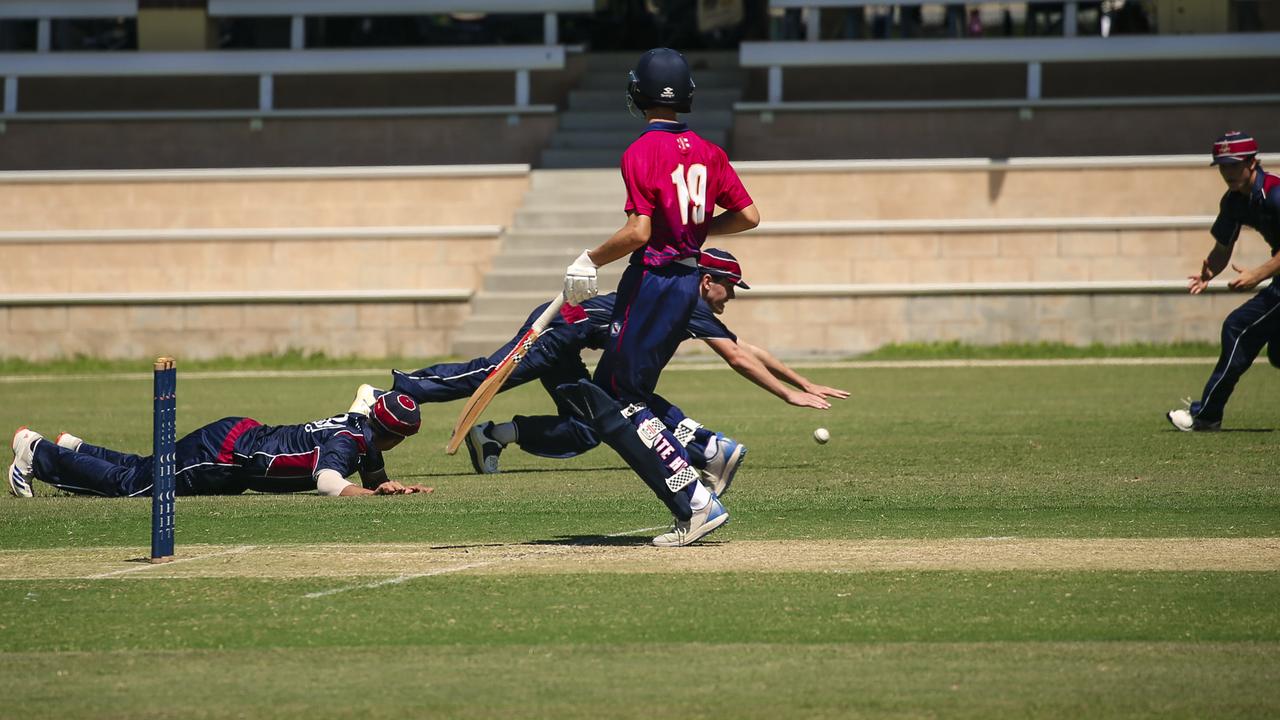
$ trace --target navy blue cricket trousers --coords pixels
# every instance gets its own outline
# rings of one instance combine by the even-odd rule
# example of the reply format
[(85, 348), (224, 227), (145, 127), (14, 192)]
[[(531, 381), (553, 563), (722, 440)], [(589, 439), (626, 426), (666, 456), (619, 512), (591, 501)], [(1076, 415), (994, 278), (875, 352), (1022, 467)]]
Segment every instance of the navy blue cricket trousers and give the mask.
[[(611, 336), (595, 372), (593, 382), (624, 405), (640, 404), (646, 406), (627, 418), (637, 430), (655, 418), (655, 391), (661, 372), (686, 334), (688, 322), (699, 300), (699, 271), (694, 267), (677, 263), (657, 268), (631, 265), (625, 270), (619, 285), (611, 321)], [(688, 454), (669, 429), (663, 429), (651, 446), (671, 479), (686, 477), (691, 472)], [(637, 470), (646, 483), (679, 520), (688, 520), (691, 515), (689, 500), (692, 492), (687, 484), (673, 494), (663, 479), (650, 477)]]
[[(78, 451), (66, 450), (48, 439), (36, 443), (33, 464), (36, 478), (70, 493), (114, 497), (131, 497), (150, 493), (153, 483), (153, 457), (123, 453), (84, 442)], [(238, 434), (232, 436), (232, 430), (245, 419), (232, 417), (220, 420), (202, 427), (178, 440), (175, 447), (175, 489), (177, 495), (237, 494), (244, 491), (245, 485), (235, 477), (239, 468), (233, 460), (230, 446)]]
[(1280, 279), (1273, 279), (1270, 285), (1259, 292), (1227, 316), (1222, 326), (1222, 347), (1219, 359), (1199, 401), (1192, 404), (1190, 413), (1197, 418), (1207, 422), (1218, 422), (1222, 420), (1226, 405), (1239, 379), (1250, 367), (1264, 345), (1270, 343), (1269, 356), (1274, 365), (1280, 357), (1275, 345), (1280, 344)]
[[(510, 341), (487, 357), (480, 357), (463, 363), (443, 363), (423, 368), (409, 373), (393, 369), (393, 389), (408, 394), (421, 404), (450, 401), (470, 397), (492, 371), (507, 355), (532, 324), (532, 320), (541, 312), (541, 306)], [(541, 336), (505, 383), (504, 390), (520, 386), (535, 379), (541, 379), (549, 391), (561, 383), (575, 382), (589, 376), (579, 354), (582, 344), (578, 330), (572, 326), (564, 325), (551, 328)]]

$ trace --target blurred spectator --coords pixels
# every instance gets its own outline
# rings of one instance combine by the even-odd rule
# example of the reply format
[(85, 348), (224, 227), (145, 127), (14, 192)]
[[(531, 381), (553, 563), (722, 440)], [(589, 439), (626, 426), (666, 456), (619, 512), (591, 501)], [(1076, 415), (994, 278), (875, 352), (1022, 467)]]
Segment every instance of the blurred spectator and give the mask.
[(1111, 14), (1110, 34), (1147, 34), (1152, 32), (1151, 22), (1145, 10), (1137, 0), (1128, 0)]
[(922, 15), (922, 9), (920, 5), (910, 5), (908, 6), (898, 6), (899, 20), (901, 36), (904, 38), (919, 38), (923, 26)]
[(984, 28), (979, 11), (977, 8), (970, 10), (969, 15), (967, 29), (967, 33), (969, 37), (978, 37), (983, 36)]

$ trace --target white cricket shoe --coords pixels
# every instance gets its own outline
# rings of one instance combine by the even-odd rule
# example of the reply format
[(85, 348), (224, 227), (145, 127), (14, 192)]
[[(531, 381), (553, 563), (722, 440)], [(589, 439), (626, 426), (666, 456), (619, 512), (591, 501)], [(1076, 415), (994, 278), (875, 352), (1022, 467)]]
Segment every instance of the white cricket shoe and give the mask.
[(747, 447), (720, 433), (716, 433), (717, 451), (714, 457), (708, 460), (706, 467), (699, 470), (705, 485), (718, 497), (722, 496), (729, 490), (739, 465), (747, 453)]
[(495, 425), (491, 420), (474, 426), (465, 437), (465, 442), (467, 446), (473, 468), (478, 474), (495, 474), (499, 472), (499, 457), (505, 446), (492, 437), (492, 431)]
[(371, 384), (361, 384), (356, 391), (355, 397), (348, 411), (348, 414), (358, 414), (366, 416), (370, 415), (372, 408), (377, 398), (377, 391)]
[(66, 432), (60, 432), (54, 443), (61, 447), (74, 452), (78, 452), (83, 440), (78, 437)]
[(690, 521), (676, 521), (671, 532), (656, 537), (652, 540), (652, 544), (659, 547), (677, 547), (689, 545), (714, 531), (729, 521), (729, 514), (716, 495), (712, 494), (711, 499), (703, 509), (692, 513)]
[(22, 498), (34, 498), (32, 483), (34, 479), (33, 461), (34, 455), (33, 449), (35, 444), (44, 438), (39, 434), (23, 425), (15, 432), (11, 446), (14, 454), (14, 460), (9, 467), (7, 476), (10, 495)]
[(1212, 432), (1221, 430), (1221, 422), (1211, 422), (1199, 420), (1193, 416), (1189, 410), (1183, 409), (1176, 409), (1168, 412), (1166, 417), (1175, 428), (1184, 432)]

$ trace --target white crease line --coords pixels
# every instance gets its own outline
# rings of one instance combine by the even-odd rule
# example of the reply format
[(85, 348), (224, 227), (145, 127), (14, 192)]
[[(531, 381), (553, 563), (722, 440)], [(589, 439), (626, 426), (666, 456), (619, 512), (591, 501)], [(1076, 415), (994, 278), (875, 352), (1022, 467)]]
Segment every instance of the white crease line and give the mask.
[(80, 579), (102, 579), (137, 572), (154, 568), (166, 568), (175, 564), (234, 554), (241, 554), (256, 549), (256, 546), (246, 545), (204, 555), (175, 559), (165, 563), (153, 564), (144, 564), (129, 568), (95, 575), (86, 576)]
[[(662, 525), (653, 527), (637, 529), (633, 530), (610, 534), (605, 536), (610, 538), (615, 537), (620, 537), (648, 532), (656, 530), (669, 530), (671, 526), (669, 525)], [(583, 543), (574, 542), (575, 545)]]
[(438, 569), (426, 572), (400, 576), (376, 582), (360, 585), (337, 588), (305, 594), (304, 598), (313, 599), (353, 590), (366, 589), (372, 589), (388, 585), (403, 583), (414, 579), (462, 571), (493, 564), (498, 561), (488, 561)]
[[(399, 584), (420, 578), (442, 575), (502, 563), (499, 559), (436, 569), (426, 572), (403, 575), (388, 579), (364, 584), (336, 588), (304, 594), (305, 598), (314, 599), (354, 590), (373, 589), (389, 585)], [(637, 529), (610, 534), (603, 536), (608, 538), (619, 537), (669, 528), (665, 525), (654, 527)], [(546, 548), (532, 551), (506, 559), (507, 562), (519, 561), (532, 556), (549, 552), (554, 552), (557, 548)], [(581, 545), (587, 542), (586, 539), (569, 543), (569, 545)]]

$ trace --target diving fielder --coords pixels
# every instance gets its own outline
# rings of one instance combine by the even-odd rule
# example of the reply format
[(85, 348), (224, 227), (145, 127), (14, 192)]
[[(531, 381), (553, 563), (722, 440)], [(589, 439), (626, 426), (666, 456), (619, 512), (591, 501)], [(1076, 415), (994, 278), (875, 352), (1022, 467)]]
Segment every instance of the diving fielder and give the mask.
[[(433, 490), (419, 485), (403, 485), (387, 478), (382, 454), (417, 432), (421, 422), (419, 406), (408, 396), (394, 391), (379, 397), (368, 415), (343, 414), (299, 425), (267, 426), (246, 417), (227, 417), (199, 428), (176, 442), (175, 479), (176, 495), (232, 495), (250, 490), (272, 493), (315, 491), (332, 496), (411, 494)], [(32, 480), (39, 480), (70, 493), (108, 497), (133, 497), (151, 494), (154, 458), (123, 453), (90, 444), (68, 433), (61, 433), (53, 443), (24, 426), (13, 437), (14, 462), (9, 469), (9, 490), (16, 497), (33, 497)], [(363, 485), (354, 485), (345, 478), (359, 472)]]

